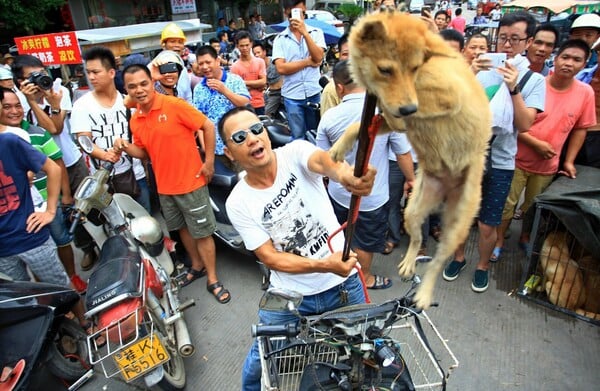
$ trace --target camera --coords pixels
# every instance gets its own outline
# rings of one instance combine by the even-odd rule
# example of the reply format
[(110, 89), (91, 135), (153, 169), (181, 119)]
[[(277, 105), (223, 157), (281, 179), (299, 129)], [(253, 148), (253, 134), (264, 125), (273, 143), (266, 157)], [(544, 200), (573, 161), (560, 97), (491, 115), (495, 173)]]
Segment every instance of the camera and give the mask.
[(27, 80), (31, 83), (35, 84), (35, 85), (44, 90), (49, 90), (52, 88), (53, 84), (53, 79), (49, 76), (40, 72), (32, 72)]
[(160, 65), (159, 66), (159, 72), (162, 76), (162, 74), (179, 72), (180, 70), (178, 64), (171, 62), (170, 62)]

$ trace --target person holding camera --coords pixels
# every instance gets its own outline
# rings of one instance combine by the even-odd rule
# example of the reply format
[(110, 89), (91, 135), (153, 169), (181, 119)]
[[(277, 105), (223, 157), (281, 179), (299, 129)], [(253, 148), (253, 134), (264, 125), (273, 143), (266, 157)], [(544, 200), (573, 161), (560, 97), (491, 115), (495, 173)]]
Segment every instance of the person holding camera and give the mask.
[(179, 56), (175, 52), (168, 50), (163, 50), (151, 61), (149, 68), (151, 72), (153, 81), (155, 79), (154, 87), (157, 92), (164, 95), (178, 96), (177, 84), (181, 73), (184, 67)]
[[(69, 91), (63, 86), (57, 89), (53, 88), (54, 81), (48, 75), (42, 62), (36, 57), (29, 55), (18, 55), (12, 65), (12, 71), (15, 83), (18, 89), (17, 93), (25, 114), (25, 118), (30, 124), (38, 126), (48, 131), (63, 153), (63, 160), (67, 170), (69, 185), (72, 194), (74, 195), (79, 183), (90, 173), (80, 150), (71, 137), (68, 116), (72, 108)], [(89, 270), (97, 259), (92, 239), (83, 229), (75, 231), (75, 244), (85, 252), (80, 265), (83, 270)]]

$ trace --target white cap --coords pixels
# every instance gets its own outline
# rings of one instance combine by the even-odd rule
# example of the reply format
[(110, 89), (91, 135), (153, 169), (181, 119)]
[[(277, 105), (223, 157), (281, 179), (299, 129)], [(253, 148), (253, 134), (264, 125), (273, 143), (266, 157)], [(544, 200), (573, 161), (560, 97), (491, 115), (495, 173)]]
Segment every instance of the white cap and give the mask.
[(578, 17), (572, 24), (570, 30), (578, 28), (591, 28), (600, 29), (600, 15), (592, 13), (587, 13), (589, 14), (584, 14)]

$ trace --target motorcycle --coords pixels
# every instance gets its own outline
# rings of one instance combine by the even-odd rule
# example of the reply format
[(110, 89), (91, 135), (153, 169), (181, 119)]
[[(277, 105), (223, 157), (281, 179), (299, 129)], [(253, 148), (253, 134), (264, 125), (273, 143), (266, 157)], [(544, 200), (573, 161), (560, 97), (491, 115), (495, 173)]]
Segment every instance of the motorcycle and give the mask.
[[(215, 159), (215, 164), (213, 177), (208, 186), (211, 204), (216, 222), (215, 236), (222, 242), (239, 253), (252, 257), (255, 255), (245, 248), (242, 238), (233, 226), (227, 214), (225, 206), (226, 201), (233, 188), (237, 182), (243, 175), (243, 173), (237, 173), (224, 165), (219, 159)], [(260, 119), (267, 131), (273, 149), (280, 147), (290, 142), (292, 136), (288, 127), (280, 121), (271, 118), (267, 116), (259, 116)], [(261, 286), (263, 290), (268, 288), (270, 272), (257, 258), (256, 261), (259, 265), (262, 277), (262, 281)], [(307, 132), (305, 137), (307, 141), (316, 144), (316, 130)]]
[[(288, 290), (271, 288), (264, 294), (260, 304), (260, 308), (277, 311), (289, 311), (297, 316), (298, 321), (280, 325), (252, 325), (252, 336), (257, 339), (261, 361), (263, 390), (299, 390), (303, 391), (324, 390), (381, 390), (404, 391), (419, 389), (445, 389), (446, 380), (451, 370), (458, 366), (458, 362), (424, 311), (416, 311), (412, 301), (414, 289), (421, 280), (415, 275), (410, 291), (406, 295), (378, 304), (366, 304), (343, 307), (320, 315), (304, 316), (297, 311), (302, 299), (302, 294)], [(447, 374), (443, 370), (424, 333), (419, 318), (425, 319), (432, 327), (453, 362)], [(414, 319), (414, 324), (408, 322), (409, 317)]]
[[(110, 195), (107, 183), (113, 164), (105, 162), (93, 175), (85, 178), (74, 195), (76, 213), (71, 230), (73, 231), (81, 219), (95, 209), (100, 211), (108, 237), (102, 245), (98, 262), (88, 281), (85, 316), (94, 320), (99, 331), (87, 337), (90, 363), (101, 365), (105, 376), (110, 377), (120, 374), (128, 383), (143, 376), (147, 387), (157, 386), (163, 389), (181, 389), (185, 388), (186, 378), (183, 357), (190, 357), (195, 351), (182, 312), (195, 304), (192, 299), (182, 303), (178, 297), (178, 283), (172, 276), (174, 268), (170, 253), (174, 247), (174, 242), (164, 236), (159, 224), (144, 208), (127, 195), (118, 193)], [(90, 153), (93, 148), (91, 138), (81, 135), (78, 140), (85, 152)]]
[(93, 371), (87, 361), (88, 351), (85, 333), (77, 321), (66, 317), (75, 303), (79, 300), (79, 295), (70, 288), (50, 284), (29, 282), (14, 282), (8, 276), (2, 276), (0, 282), (0, 390), (53, 389), (67, 389), (65, 385), (56, 379), (61, 379), (72, 384), (69, 390), (75, 390), (92, 376)]

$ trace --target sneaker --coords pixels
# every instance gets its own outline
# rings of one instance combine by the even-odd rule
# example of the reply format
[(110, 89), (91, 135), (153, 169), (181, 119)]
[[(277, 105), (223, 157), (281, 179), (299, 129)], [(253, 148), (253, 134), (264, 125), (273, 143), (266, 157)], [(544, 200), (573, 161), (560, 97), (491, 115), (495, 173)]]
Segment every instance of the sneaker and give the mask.
[(447, 281), (453, 281), (458, 278), (459, 275), (462, 270), (466, 265), (466, 261), (462, 261), (462, 262), (456, 260), (452, 260), (446, 267), (443, 272), (443, 278)]
[(427, 249), (426, 245), (422, 245), (419, 250), (417, 256), (426, 256), (427, 254)]
[(75, 275), (71, 276), (70, 280), (74, 288), (78, 294), (82, 295), (86, 293), (87, 287), (87, 283), (80, 278), (77, 274), (73, 274)]
[(83, 271), (87, 271), (91, 269), (95, 262), (96, 262), (97, 258), (96, 252), (93, 250), (90, 251), (85, 253), (82, 259), (80, 264), (81, 268)]
[(472, 281), (471, 287), (473, 291), (481, 293), (482, 292), (486, 291), (488, 288), (488, 270), (482, 270), (476, 269)]

